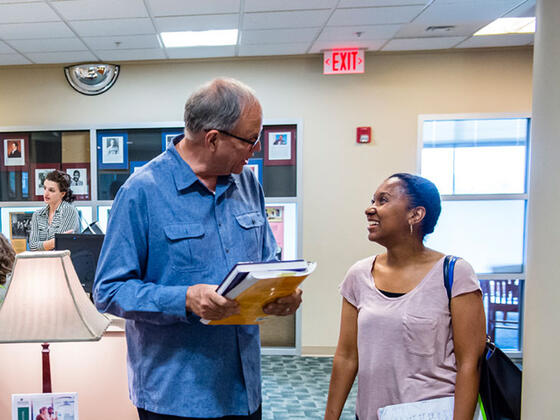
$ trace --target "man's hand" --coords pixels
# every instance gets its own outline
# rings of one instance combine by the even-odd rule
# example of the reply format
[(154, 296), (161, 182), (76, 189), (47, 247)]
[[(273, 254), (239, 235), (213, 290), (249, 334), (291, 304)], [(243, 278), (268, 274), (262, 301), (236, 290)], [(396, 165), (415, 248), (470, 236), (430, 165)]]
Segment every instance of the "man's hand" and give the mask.
[(281, 316), (291, 315), (291, 314), (295, 313), (298, 308), (302, 302), (302, 290), (298, 288), (290, 295), (279, 298), (275, 301), (268, 304), (263, 307), (263, 311), (267, 314)]
[(211, 320), (218, 320), (226, 318), (239, 312), (239, 306), (237, 302), (226, 298), (216, 293), (217, 285), (199, 284), (191, 286), (187, 289), (186, 304), (187, 311), (192, 312), (204, 319)]

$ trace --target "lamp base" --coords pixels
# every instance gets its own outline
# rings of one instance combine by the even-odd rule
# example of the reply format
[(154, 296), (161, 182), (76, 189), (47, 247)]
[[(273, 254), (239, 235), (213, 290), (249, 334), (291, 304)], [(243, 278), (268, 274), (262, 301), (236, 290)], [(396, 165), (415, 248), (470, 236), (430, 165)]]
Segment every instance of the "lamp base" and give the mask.
[(50, 352), (48, 343), (41, 344), (42, 348), (42, 393), (52, 393), (51, 375), (50, 364), (50, 359), (49, 354)]

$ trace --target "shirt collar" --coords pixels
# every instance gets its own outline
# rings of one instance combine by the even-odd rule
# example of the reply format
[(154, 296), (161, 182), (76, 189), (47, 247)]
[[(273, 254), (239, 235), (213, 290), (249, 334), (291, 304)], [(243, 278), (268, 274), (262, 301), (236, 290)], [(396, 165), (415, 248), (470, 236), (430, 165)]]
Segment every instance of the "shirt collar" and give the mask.
[[(172, 141), (167, 150), (170, 153), (173, 164), (172, 169), (172, 177), (173, 175), (175, 185), (178, 191), (182, 191), (187, 189), (200, 180), (192, 170), (189, 164), (181, 157), (176, 149), (175, 145), (184, 138), (184, 133), (175, 137)], [(217, 180), (215, 195), (218, 197), (226, 191), (233, 184), (237, 185), (238, 179), (237, 181), (238, 176), (230, 175), (225, 176), (219, 176)]]
[[(40, 210), (40, 213), (43, 214), (48, 214), (49, 210), (49, 206), (48, 204)], [(65, 204), (65, 202), (63, 199), (55, 211), (55, 213), (59, 212)]]
[(45, 215), (43, 214), (48, 214), (49, 208), (48, 204), (40, 210), (39, 213)]

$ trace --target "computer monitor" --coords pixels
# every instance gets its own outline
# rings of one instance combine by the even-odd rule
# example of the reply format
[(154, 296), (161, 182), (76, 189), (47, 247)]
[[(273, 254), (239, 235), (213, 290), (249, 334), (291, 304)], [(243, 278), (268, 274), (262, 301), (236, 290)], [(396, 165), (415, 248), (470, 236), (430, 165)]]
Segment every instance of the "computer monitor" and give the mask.
[(82, 232), (82, 234), (104, 234), (98, 223), (98, 221), (94, 221), (94, 222), (88, 225)]
[(93, 234), (55, 234), (55, 250), (70, 250), (71, 254), (71, 259), (79, 279), (86, 292), (91, 294), (98, 260), (105, 235)]

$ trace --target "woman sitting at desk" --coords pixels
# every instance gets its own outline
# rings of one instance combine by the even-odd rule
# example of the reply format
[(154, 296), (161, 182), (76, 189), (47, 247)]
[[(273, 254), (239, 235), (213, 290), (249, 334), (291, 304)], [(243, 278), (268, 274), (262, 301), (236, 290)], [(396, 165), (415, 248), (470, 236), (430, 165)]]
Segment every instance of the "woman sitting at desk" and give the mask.
[(43, 208), (33, 213), (31, 224), (31, 231), (29, 241), (29, 249), (34, 251), (43, 250), (54, 250), (55, 242), (54, 238), (56, 233), (73, 233), (79, 231), (79, 219), (77, 210), (70, 204), (75, 198), (70, 187), (70, 176), (63, 172), (55, 170), (55, 171), (48, 173), (44, 183), (44, 200), (47, 205)]

